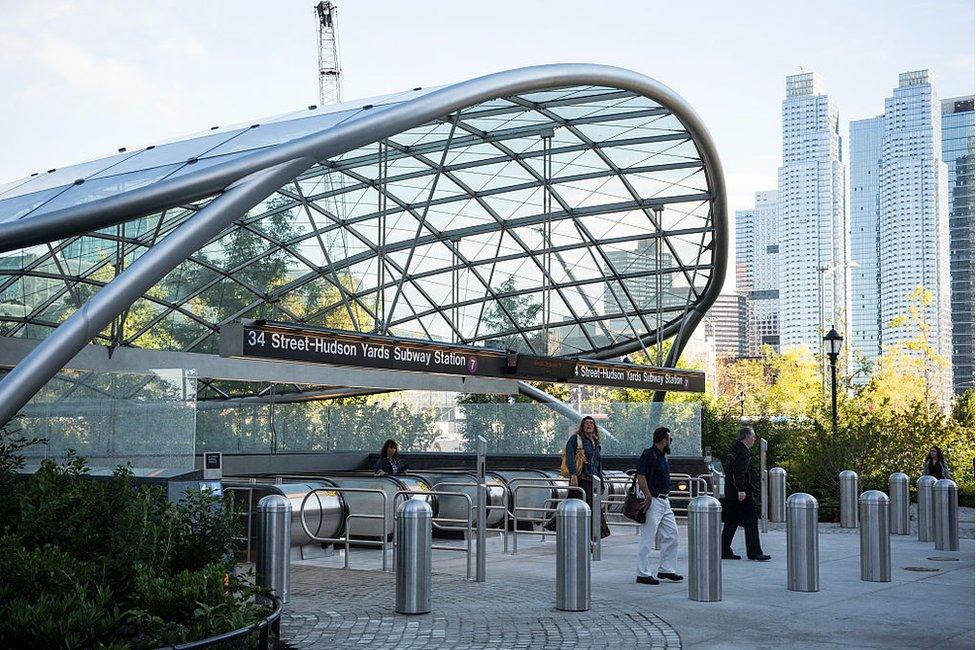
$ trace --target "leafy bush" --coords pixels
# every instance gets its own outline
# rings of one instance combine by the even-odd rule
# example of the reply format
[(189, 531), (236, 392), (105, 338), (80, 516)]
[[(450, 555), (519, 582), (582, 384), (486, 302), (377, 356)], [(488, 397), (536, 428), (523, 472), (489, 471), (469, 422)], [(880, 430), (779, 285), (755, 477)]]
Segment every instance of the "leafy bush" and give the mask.
[(134, 485), (130, 471), (120, 467), (109, 480), (90, 478), (85, 461), (72, 455), (60, 464), (44, 460), (36, 474), (15, 481), (11, 471), (20, 466), (16, 458), (17, 444), (4, 432), (0, 455), (0, 466), (8, 490), (0, 535), (0, 647), (79, 648), (83, 647), (150, 648), (189, 641), (244, 627), (258, 620), (267, 610), (254, 602), (258, 591), (244, 576), (236, 575), (232, 552), (239, 519), (220, 499), (208, 492), (188, 492), (181, 504), (168, 503), (161, 488)]
[[(872, 408), (855, 398), (840, 403), (836, 435), (832, 432), (830, 412), (822, 408), (815, 408), (806, 416), (776, 422), (764, 417), (748, 421), (760, 437), (766, 438), (769, 444), (767, 467), (780, 466), (787, 470), (789, 492), (807, 492), (816, 497), (823, 506), (837, 505), (839, 498), (839, 472), (847, 468), (856, 471), (861, 479), (861, 488), (887, 491), (889, 474), (900, 471), (909, 475), (913, 490), (915, 480), (921, 473), (926, 453), (932, 445), (939, 445), (945, 453), (952, 475), (962, 493), (973, 492), (973, 462), (972, 429), (936, 409), (917, 404), (903, 410), (889, 408)], [(711, 446), (715, 457), (724, 459), (741, 424), (734, 408), (725, 408), (705, 403), (702, 410), (702, 446)], [(753, 448), (754, 455), (758, 453), (758, 445)]]

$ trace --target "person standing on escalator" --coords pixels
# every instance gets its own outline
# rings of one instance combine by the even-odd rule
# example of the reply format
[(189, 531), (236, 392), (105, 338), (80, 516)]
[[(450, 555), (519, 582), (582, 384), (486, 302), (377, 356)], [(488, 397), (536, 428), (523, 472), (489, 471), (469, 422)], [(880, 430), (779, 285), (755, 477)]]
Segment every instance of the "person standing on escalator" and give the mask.
[(374, 473), (380, 475), (398, 475), (404, 473), (406, 469), (398, 455), (398, 446), (395, 440), (389, 438), (384, 444), (381, 450), (379, 458), (376, 461), (374, 467)]
[[(601, 446), (598, 428), (594, 419), (586, 415), (581, 421), (577, 430), (566, 443), (565, 452), (566, 461), (570, 468), (569, 482), (571, 486), (578, 486), (584, 490), (586, 503), (592, 506), (593, 500), (593, 477), (599, 477), (602, 491), (604, 477), (601, 462)], [(600, 513), (601, 523), (601, 538), (610, 536), (610, 530), (606, 522), (602, 509)], [(585, 460), (580, 468), (575, 461), (580, 443), (584, 452)]]

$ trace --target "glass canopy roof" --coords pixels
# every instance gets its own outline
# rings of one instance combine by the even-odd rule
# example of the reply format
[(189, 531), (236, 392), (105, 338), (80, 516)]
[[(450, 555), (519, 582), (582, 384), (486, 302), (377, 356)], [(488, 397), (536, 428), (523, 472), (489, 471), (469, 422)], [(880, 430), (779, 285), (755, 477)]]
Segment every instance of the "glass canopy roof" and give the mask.
[[(259, 204), (168, 275), (98, 336), (103, 344), (215, 353), (219, 325), (244, 316), (472, 344), (500, 345), (543, 354), (611, 356), (669, 335), (716, 278), (713, 198), (699, 148), (681, 121), (666, 107), (634, 92), (600, 86), (579, 86), (504, 97), (473, 106), (314, 165)], [(355, 119), (374, 106), (397, 103), (426, 92), (418, 91), (312, 110), (212, 132), (45, 173), (0, 187), (0, 223), (37, 216), (183, 175)], [(0, 335), (42, 339), (91, 295), (211, 199), (204, 199), (90, 233), (0, 255)]]

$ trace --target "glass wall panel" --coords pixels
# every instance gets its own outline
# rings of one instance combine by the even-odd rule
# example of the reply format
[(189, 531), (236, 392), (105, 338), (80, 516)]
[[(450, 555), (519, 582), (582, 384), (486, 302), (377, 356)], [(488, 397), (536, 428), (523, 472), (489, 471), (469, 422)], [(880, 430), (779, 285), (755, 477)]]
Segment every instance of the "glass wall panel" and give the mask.
[(148, 374), (128, 374), (64, 370), (48, 383), (8, 425), (8, 430), (30, 438), (41, 438), (44, 442), (27, 448), (24, 453), (30, 464), (48, 458), (62, 460), (71, 449), (87, 460), (91, 468), (111, 468), (129, 463), (134, 468), (193, 469), (196, 431), (196, 375), (191, 369), (160, 369)]

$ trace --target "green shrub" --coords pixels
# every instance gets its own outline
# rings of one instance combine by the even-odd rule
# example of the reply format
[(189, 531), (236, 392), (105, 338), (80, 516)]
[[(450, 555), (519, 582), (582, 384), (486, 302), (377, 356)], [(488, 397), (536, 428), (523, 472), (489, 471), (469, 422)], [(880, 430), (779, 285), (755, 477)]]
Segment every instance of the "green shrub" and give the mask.
[(240, 520), (221, 499), (207, 492), (189, 492), (180, 504), (168, 503), (160, 487), (135, 486), (129, 471), (120, 467), (109, 480), (90, 478), (85, 462), (71, 454), (60, 464), (45, 460), (37, 472), (22, 480), (13, 480), (11, 472), (20, 465), (13, 457), (18, 449), (4, 434), (0, 462), (8, 490), (0, 539), (0, 647), (75, 648), (150, 648), (189, 641), (245, 627), (259, 619), (268, 610), (255, 604), (256, 588), (244, 577), (236, 575), (232, 552)]
[[(836, 434), (832, 432), (830, 413), (822, 407), (804, 417), (795, 417), (783, 422), (762, 418), (748, 422), (769, 444), (768, 467), (781, 466), (788, 472), (788, 492), (808, 492), (820, 500), (822, 513), (839, 502), (839, 472), (847, 468), (856, 471), (861, 479), (861, 488), (887, 491), (889, 474), (900, 471), (908, 474), (913, 489), (928, 450), (934, 444), (944, 449), (954, 480), (963, 494), (973, 491), (973, 462), (972, 429), (936, 409), (917, 404), (903, 411), (897, 411), (889, 407), (877, 408), (854, 398), (840, 404)], [(712, 454), (723, 461), (741, 424), (733, 410), (705, 404), (702, 410), (702, 446), (712, 446)]]

